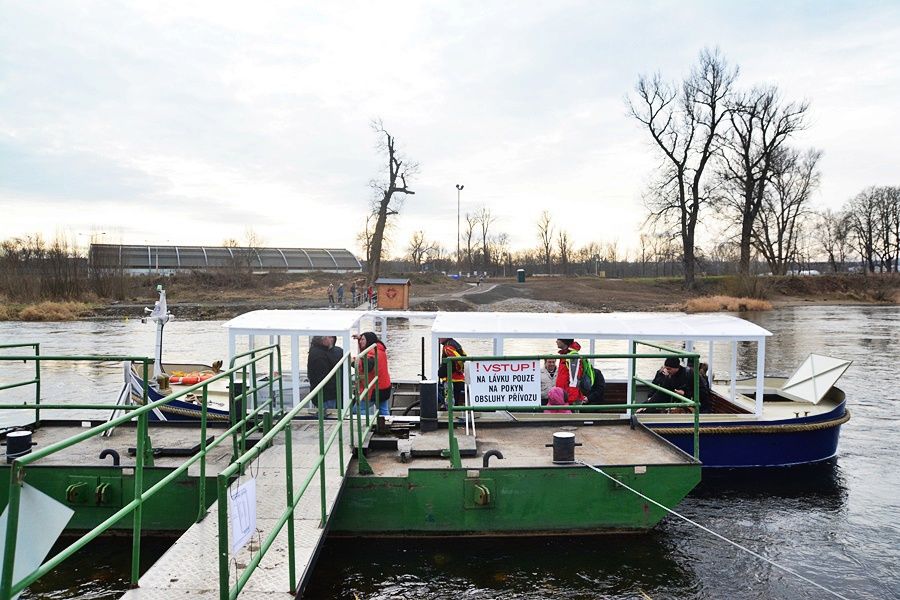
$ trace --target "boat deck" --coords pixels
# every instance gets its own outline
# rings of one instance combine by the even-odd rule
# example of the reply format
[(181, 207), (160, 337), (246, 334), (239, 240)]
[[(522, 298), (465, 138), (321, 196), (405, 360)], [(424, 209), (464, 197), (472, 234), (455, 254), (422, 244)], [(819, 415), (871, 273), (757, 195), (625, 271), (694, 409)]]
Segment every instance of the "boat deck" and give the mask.
[[(626, 421), (587, 424), (568, 420), (554, 423), (476, 424), (477, 438), (464, 435), (464, 430), (456, 429), (462, 453), (467, 449), (471, 455), (462, 457), (462, 467), (469, 469), (482, 468), (483, 455), (490, 450), (499, 450), (504, 458), (492, 458), (489, 466), (498, 468), (565, 467), (552, 462), (552, 451), (553, 433), (561, 431), (575, 432), (575, 442), (583, 445), (575, 447), (575, 459), (599, 466), (636, 465), (689, 464), (693, 459), (664, 440), (642, 427), (633, 427)], [(400, 440), (398, 450), (371, 450), (366, 457), (376, 476), (403, 477), (413, 468), (450, 468), (449, 460), (439, 455), (448, 445), (448, 432), (443, 427), (433, 432), (412, 432), (409, 440)], [(400, 461), (400, 452), (412, 452), (408, 464)]]
[[(125, 467), (134, 466), (135, 458), (128, 450), (136, 447), (136, 427), (118, 427), (110, 437), (92, 437), (61, 452), (55, 453), (35, 463), (38, 466), (62, 466), (76, 464), (83, 466), (108, 466), (112, 464), (112, 458), (99, 459), (100, 452), (107, 449), (115, 450), (120, 456), (120, 465)], [(150, 426), (150, 437), (153, 448), (163, 454), (153, 458), (155, 467), (177, 468), (198, 450), (201, 439), (199, 427)], [(46, 424), (34, 431), (32, 438), (36, 448), (41, 448), (76, 435), (86, 430), (78, 422)], [(229, 464), (232, 450), (230, 441), (224, 441), (208, 453), (206, 472), (208, 476), (215, 476)], [(210, 428), (206, 433), (209, 442), (223, 430)], [(199, 461), (189, 469), (189, 476), (199, 476)], [(167, 451), (188, 456), (166, 455)]]
[[(192, 526), (139, 580), (139, 587), (123, 595), (122, 600), (173, 599), (218, 599), (218, 511), (215, 503), (203, 521)], [(235, 571), (247, 565), (258, 550), (260, 542), (271, 532), (286, 507), (285, 470), (285, 449), (283, 437), (278, 437), (279, 443), (264, 451), (244, 477), (254, 476), (256, 480), (257, 529), (258, 533), (238, 554), (229, 556), (230, 585), (234, 586), (236, 579)], [(295, 510), (295, 547), (297, 582), (304, 582), (326, 530), (321, 523), (321, 492), (319, 477), (315, 475)], [(239, 597), (252, 600), (289, 597), (287, 526), (284, 526)], [(293, 479), (296, 490), (308, 475), (318, 456), (318, 423), (295, 422), (292, 427)], [(330, 516), (339, 495), (344, 480), (337, 475), (338, 459), (336, 443), (326, 457), (326, 511)], [(326, 423), (324, 435), (329, 436), (336, 423)], [(349, 463), (351, 452), (345, 451), (344, 462)]]

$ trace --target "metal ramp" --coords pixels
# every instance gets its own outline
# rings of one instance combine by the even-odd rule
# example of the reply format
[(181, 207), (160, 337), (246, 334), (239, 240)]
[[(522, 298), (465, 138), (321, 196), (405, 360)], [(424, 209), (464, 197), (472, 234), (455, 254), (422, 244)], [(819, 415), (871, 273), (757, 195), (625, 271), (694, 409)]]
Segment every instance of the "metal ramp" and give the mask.
[[(218, 503), (214, 503), (206, 517), (187, 530), (175, 543), (139, 580), (139, 587), (124, 594), (122, 600), (173, 599), (216, 599), (220, 597), (218, 518)], [(236, 555), (229, 557), (229, 588), (235, 585), (238, 572), (242, 571), (259, 550), (260, 541), (274, 530), (287, 505), (284, 436), (277, 436), (275, 445), (265, 450), (247, 470), (241, 481), (253, 476), (256, 480), (257, 535)], [(339, 452), (333, 451), (326, 454), (325, 464), (326, 478), (324, 491), (326, 520), (322, 522), (322, 491), (318, 470), (299, 502), (294, 515), (295, 537), (295, 564), (298, 589), (303, 590), (327, 528), (327, 521), (340, 495), (344, 479), (339, 473)], [(275, 598), (284, 599), (289, 592), (288, 533), (285, 525), (240, 594), (239, 598), (251, 600)], [(305, 480), (314, 467), (319, 455), (318, 421), (301, 422), (292, 423), (292, 473), (295, 491)], [(325, 421), (326, 437), (338, 426), (338, 421)], [(343, 453), (344, 473), (353, 455), (349, 450)]]

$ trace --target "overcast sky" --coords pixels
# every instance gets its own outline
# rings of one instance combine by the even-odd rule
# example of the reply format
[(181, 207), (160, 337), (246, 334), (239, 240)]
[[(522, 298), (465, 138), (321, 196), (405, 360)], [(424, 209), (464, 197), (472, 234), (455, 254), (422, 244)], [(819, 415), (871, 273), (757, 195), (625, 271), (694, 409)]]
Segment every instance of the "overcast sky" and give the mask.
[(647, 134), (627, 115), (625, 100), (639, 74), (660, 71), (665, 78), (682, 78), (704, 46), (717, 47), (741, 70), (739, 84), (776, 83), (787, 98), (811, 101), (810, 126), (795, 143), (823, 149), (822, 185), (814, 201), (835, 209), (867, 185), (897, 185), (900, 132), (900, 2), (599, 2), (240, 2), (157, 1), (144, 3), (0, 1), (0, 239), (34, 233), (71, 235), (84, 245), (92, 231), (108, 242), (219, 246), (226, 237), (242, 240), (248, 227), (271, 246), (359, 248), (356, 243), (372, 195), (367, 183), (385, 169), (369, 121), (379, 116), (405, 154), (421, 164), (393, 233), (392, 255), (401, 253), (415, 230), (456, 250), (457, 183), (463, 183), (462, 214), (487, 206), (497, 218), (495, 231), (508, 233), (514, 249), (537, 245), (536, 222), (544, 208), (579, 247), (592, 240), (633, 246), (646, 212), (640, 199), (657, 160)]

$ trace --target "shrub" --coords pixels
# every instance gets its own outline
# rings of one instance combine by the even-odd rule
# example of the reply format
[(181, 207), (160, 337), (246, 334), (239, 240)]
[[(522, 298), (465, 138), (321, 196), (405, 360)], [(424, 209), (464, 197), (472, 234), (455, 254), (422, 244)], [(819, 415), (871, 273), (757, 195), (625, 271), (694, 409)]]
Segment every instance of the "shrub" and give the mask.
[(54, 302), (46, 301), (38, 304), (27, 306), (19, 312), (19, 319), (26, 321), (69, 321), (74, 320), (86, 314), (90, 311), (90, 305), (77, 302)]
[(752, 298), (717, 295), (715, 296), (707, 296), (691, 299), (686, 302), (684, 306), (684, 311), (689, 313), (706, 312), (717, 312), (721, 311), (738, 312), (771, 310), (772, 306), (770, 302), (763, 300)]

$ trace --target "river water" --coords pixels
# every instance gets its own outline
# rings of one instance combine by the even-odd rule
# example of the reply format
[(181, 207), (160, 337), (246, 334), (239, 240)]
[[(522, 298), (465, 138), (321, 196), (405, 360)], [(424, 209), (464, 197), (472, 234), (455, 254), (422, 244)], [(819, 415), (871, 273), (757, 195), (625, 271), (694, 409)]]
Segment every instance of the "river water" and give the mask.
[[(855, 361), (839, 384), (846, 392), (853, 419), (843, 426), (838, 459), (815, 467), (707, 478), (677, 509), (680, 513), (848, 598), (900, 598), (900, 460), (897, 449), (900, 438), (900, 393), (896, 384), (900, 352), (900, 307), (849, 306), (801, 306), (746, 316), (775, 334), (767, 343), (767, 372), (788, 374), (812, 351)], [(670, 516), (648, 534), (566, 538), (362, 541), (333, 539), (325, 544), (306, 595), (312, 598), (562, 598), (823, 598), (832, 596)], [(40, 341), (42, 354), (149, 354), (152, 350), (154, 329), (135, 320), (43, 324), (0, 323), (0, 343)], [(129, 541), (106, 540), (22, 597), (35, 598), (115, 598), (127, 584)], [(225, 356), (226, 334), (220, 322), (173, 322), (167, 328), (165, 355), (169, 361), (209, 362)], [(101, 397), (114, 398), (121, 382), (121, 365), (45, 364), (43, 400), (55, 401), (88, 383)], [(411, 378), (420, 372), (418, 347), (425, 323), (400, 323), (391, 327), (392, 375)], [(542, 344), (523, 342), (506, 353), (553, 351)], [(0, 382), (20, 377), (22, 367), (0, 366)], [(755, 365), (751, 352), (740, 352), (739, 369), (751, 373)], [(466, 343), (469, 354), (488, 350), (486, 343)], [(625, 369), (611, 363), (603, 371), (614, 377)], [(25, 392), (0, 393), (3, 404)], [(623, 349), (612, 344), (597, 346), (598, 353)], [(402, 359), (393, 348), (415, 348)], [(4, 424), (23, 416), (0, 413)], [(165, 545), (154, 544), (147, 557), (160, 553)], [(715, 355), (727, 361), (727, 353), (716, 349)]]

